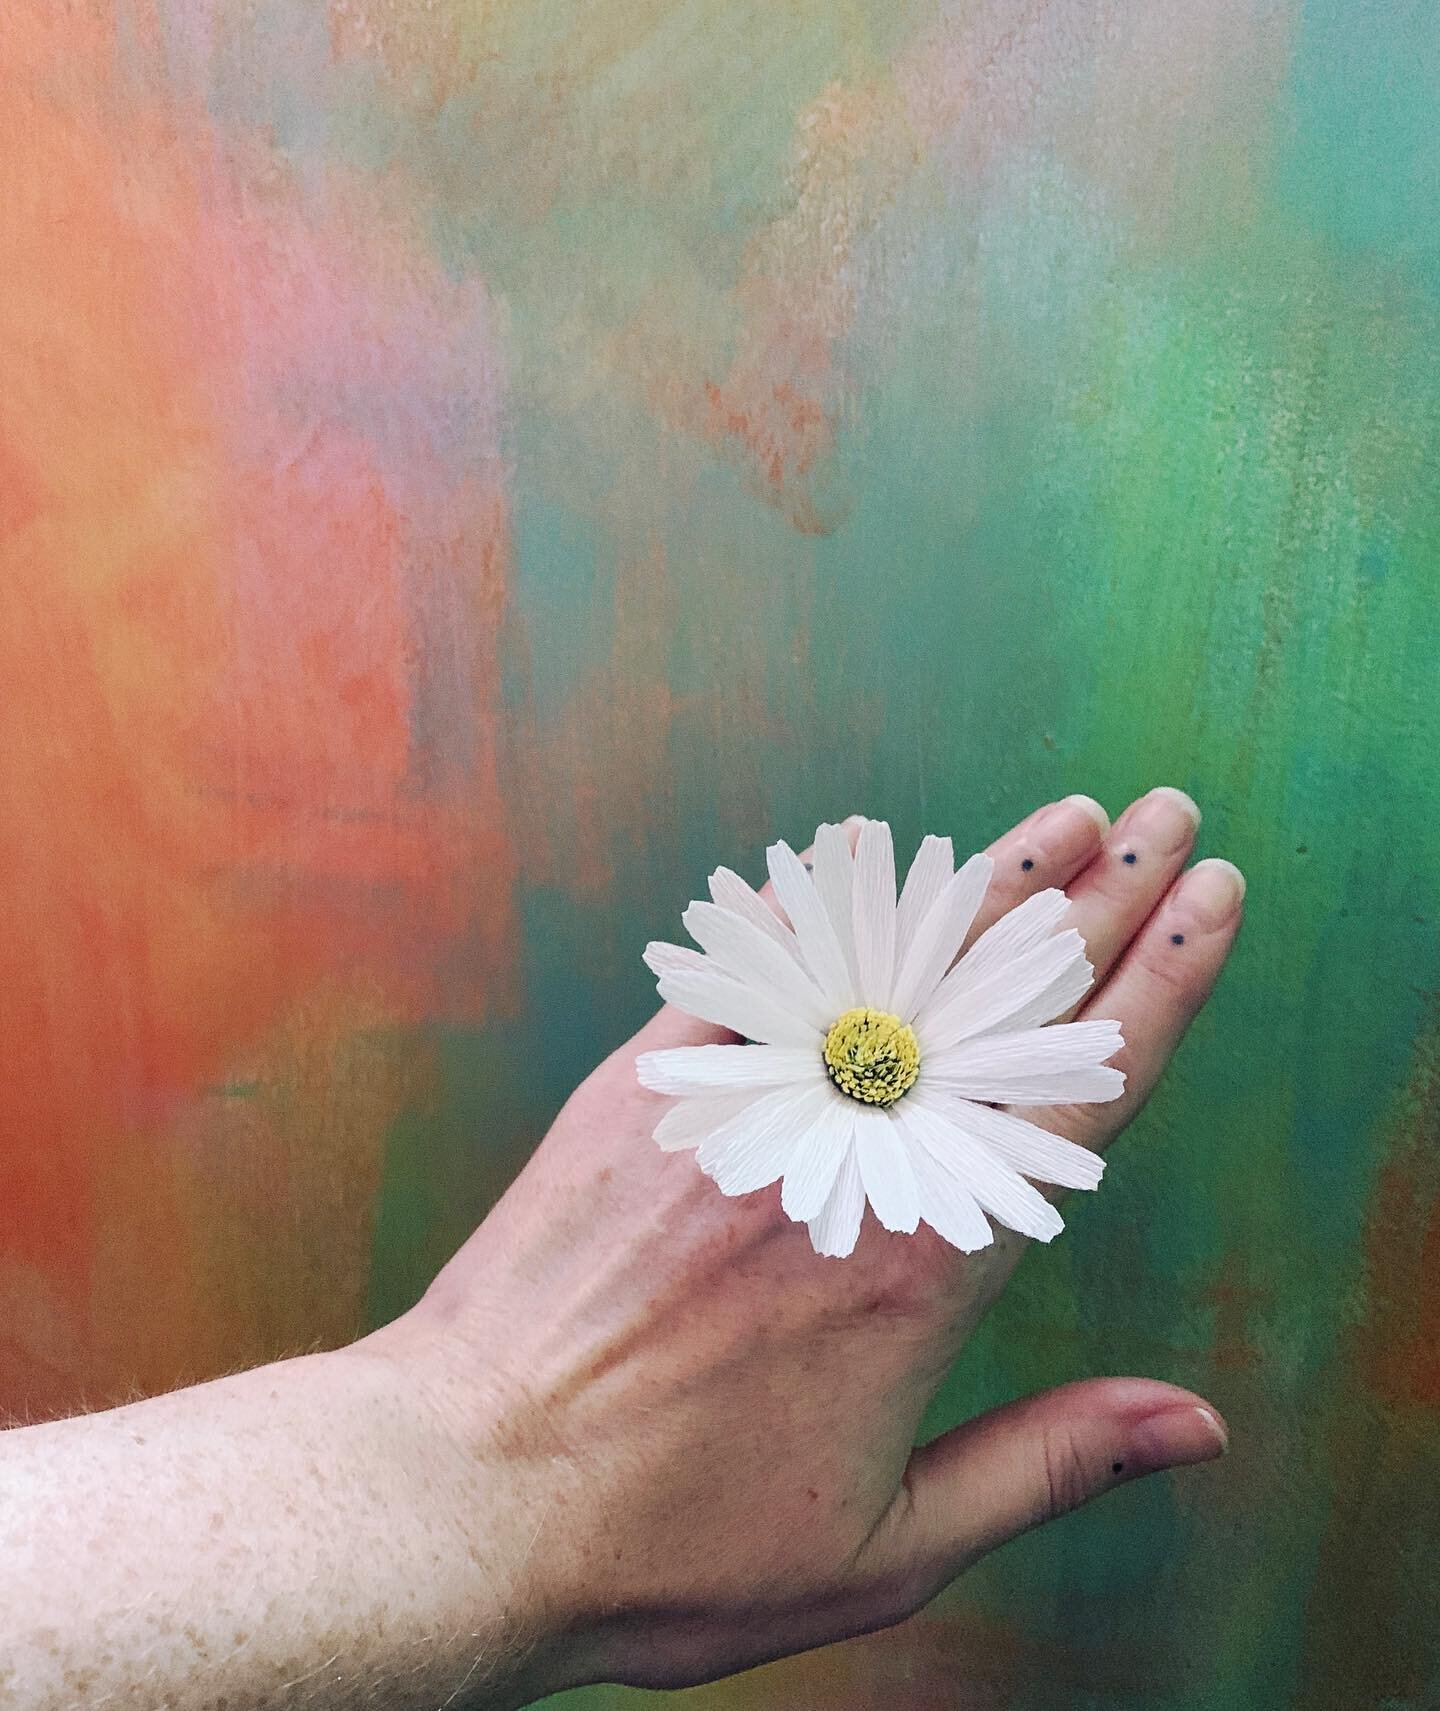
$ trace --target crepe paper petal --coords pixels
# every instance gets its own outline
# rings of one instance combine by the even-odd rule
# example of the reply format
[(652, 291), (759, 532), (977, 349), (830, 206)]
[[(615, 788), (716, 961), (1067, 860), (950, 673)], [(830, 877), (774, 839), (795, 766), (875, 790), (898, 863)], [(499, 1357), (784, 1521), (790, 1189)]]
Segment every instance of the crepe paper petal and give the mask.
[(856, 1113), (855, 1153), (867, 1199), (881, 1225), (891, 1231), (913, 1233), (919, 1221), (919, 1198), (913, 1168), (894, 1122), (887, 1112), (863, 1105)]
[(825, 824), (818, 827), (813, 848), (813, 874), (817, 893), (836, 933), (849, 970), (852, 991), (858, 996), (858, 967), (854, 936), (853, 912), (854, 860), (845, 828), (839, 825)]
[(986, 855), (976, 855), (951, 876), (928, 909), (913, 943), (901, 960), (888, 1007), (904, 1021), (911, 1022), (926, 1001), (932, 997), (963, 944), (988, 889), (993, 872), (993, 861)]
[(929, 1053), (945, 1051), (967, 1039), (1000, 1030), (1019, 1031), (1048, 1023), (1074, 1006), (1092, 986), (1094, 977), (1080, 933), (1070, 928), (1036, 945), (1008, 964), (1002, 964), (978, 982), (945, 981), (916, 1015), (915, 1026)]
[(741, 1092), (698, 1096), (680, 1099), (662, 1116), (654, 1131), (655, 1141), (666, 1151), (677, 1151), (695, 1147), (741, 1112), (766, 1095), (760, 1090), (750, 1088)]
[(972, 991), (995, 969), (1010, 966), (1019, 958), (1059, 930), (1069, 910), (1069, 900), (1063, 891), (1051, 888), (1033, 895), (1002, 916), (983, 933), (947, 977), (948, 982)]
[(897, 907), (896, 926), (896, 954), (901, 964), (927, 912), (955, 871), (953, 843), (950, 838), (927, 835), (922, 841), (904, 882)]
[(832, 1104), (823, 1110), (796, 1144), (787, 1168), (782, 1186), (781, 1205), (787, 1216), (798, 1222), (807, 1222), (821, 1212), (832, 1187), (841, 1163), (851, 1148), (855, 1126), (854, 1103), (832, 1091)]
[(1121, 1096), (1126, 1082), (1123, 1073), (1104, 1064), (1123, 1044), (1117, 1022), (1085, 1021), (1009, 1034), (987, 1035), (926, 1059), (921, 1074), (925, 1083), (982, 1103), (1045, 1104), (1061, 1102), (1105, 1102)]
[(924, 1104), (915, 1103), (906, 1115), (925, 1152), (972, 1196), (983, 1210), (1014, 1231), (1046, 1243), (1063, 1229), (1063, 1221), (1055, 1207), (1028, 1182), (995, 1157), (993, 1153)]
[(657, 1120), (655, 1139), (665, 1150), (695, 1149), (698, 1166), (728, 1195), (759, 1192), (779, 1182), (784, 1214), (807, 1227), (817, 1252), (840, 1256), (853, 1250), (868, 1203), (885, 1229), (909, 1233), (923, 1221), (961, 1251), (974, 1252), (993, 1240), (992, 1221), (1046, 1241), (1064, 1225), (1030, 1180), (1093, 1189), (1104, 1168), (1097, 1156), (998, 1107), (1113, 1100), (1124, 1088), (1124, 1074), (1108, 1062), (1124, 1044), (1117, 1023), (1102, 1020), (1042, 1025), (1074, 1009), (1094, 980), (1079, 933), (1062, 925), (1070, 905), (1061, 891), (1042, 892), (1003, 916), (956, 961), (993, 877), (990, 857), (974, 856), (956, 872), (949, 839), (925, 839), (897, 900), (894, 852), (888, 825), (866, 821), (852, 853), (844, 827), (826, 824), (816, 831), (813, 877), (784, 842), (767, 851), (772, 883), (785, 919), (728, 868), (710, 877), (711, 902), (691, 903), (683, 918), (702, 951), (655, 941), (645, 951), (663, 999), (754, 1044), (677, 1047), (643, 1054), (636, 1063), (641, 1084), (678, 1101)]
[(859, 990), (871, 1007), (886, 1011), (891, 1010), (890, 997), (894, 974), (896, 893), (893, 846), (889, 827), (885, 822), (868, 821), (861, 827), (856, 850), (853, 911)]
[(809, 1222), (809, 1234), (816, 1253), (825, 1257), (845, 1258), (853, 1252), (862, 1222), (865, 1204), (865, 1196), (854, 1148), (847, 1151), (825, 1205), (819, 1214)]
[(925, 1102), (958, 1128), (980, 1142), (1000, 1160), (1024, 1176), (1068, 1189), (1093, 1190), (1098, 1186), (1105, 1168), (1104, 1160), (1091, 1150), (1054, 1134), (1010, 1112), (968, 1101), (936, 1094), (927, 1096)]
[(694, 902), (685, 910), (681, 921), (706, 954), (723, 972), (771, 1002), (778, 1002), (823, 1033), (833, 1019), (834, 1009), (806, 971), (758, 928), (712, 903)]
[(807, 1082), (829, 1087), (815, 1051), (778, 1046), (713, 1044), (661, 1049), (641, 1054), (637, 1059), (637, 1074), (641, 1085), (657, 1093), (681, 1096), (767, 1088)]
[(779, 842), (767, 850), (767, 862), (776, 897), (789, 920), (806, 965), (830, 1004), (829, 1020), (854, 1003), (855, 983), (836, 929), (803, 863), (785, 843)]
[(656, 985), (661, 998), (691, 1015), (737, 1033), (747, 1040), (769, 1045), (806, 1046), (823, 1039), (823, 1035), (777, 1001), (770, 1000), (724, 973), (708, 970), (663, 975)]
[(1093, 987), (1096, 973), (1088, 958), (1083, 936), (1074, 928), (1063, 931), (1026, 954), (1016, 965), (1013, 982), (1016, 992), (1008, 995), (995, 975), (986, 984), (1001, 988), (987, 995), (984, 1032), (992, 1033), (1002, 1029), (1017, 1032), (1046, 1025), (1074, 1009)]
[(731, 870), (721, 867), (711, 875), (708, 883), (712, 898), (715, 903), (755, 925), (782, 947), (794, 961), (804, 964), (795, 934), (755, 890)]
[(921, 1142), (919, 1134), (912, 1125), (909, 1107), (902, 1102), (894, 1119), (908, 1143), (918, 1188), (921, 1218), (945, 1240), (963, 1253), (976, 1252), (994, 1243), (994, 1230), (975, 1198), (952, 1171), (942, 1166)]
[(708, 1136), (697, 1152), (697, 1163), (725, 1194), (737, 1197), (769, 1186), (783, 1176), (796, 1145), (819, 1115), (822, 1101), (827, 1105), (832, 1097), (826, 1086), (784, 1087), (763, 1095)]
[(697, 973), (706, 971), (710, 966), (703, 954), (689, 947), (676, 945), (661, 941), (653, 941), (647, 945), (643, 954), (643, 960), (658, 979), (673, 973)]

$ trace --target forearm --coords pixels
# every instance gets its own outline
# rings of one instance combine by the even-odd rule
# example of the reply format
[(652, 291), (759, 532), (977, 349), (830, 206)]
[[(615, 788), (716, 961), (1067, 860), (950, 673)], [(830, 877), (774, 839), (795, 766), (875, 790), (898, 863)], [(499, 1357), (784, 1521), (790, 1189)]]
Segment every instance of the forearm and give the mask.
[[(514, 1571), (524, 1552), (506, 1542), (513, 1523), (503, 1496), (451, 1451), (380, 1359), (345, 1351), (293, 1360), (115, 1410), (0, 1434), (0, 1707), (39, 1711), (94, 1704), (200, 1711), (306, 1708), (514, 1705), (527, 1697), (526, 1654), (536, 1636)], [(489, 1523), (495, 1548), (476, 1549)]]

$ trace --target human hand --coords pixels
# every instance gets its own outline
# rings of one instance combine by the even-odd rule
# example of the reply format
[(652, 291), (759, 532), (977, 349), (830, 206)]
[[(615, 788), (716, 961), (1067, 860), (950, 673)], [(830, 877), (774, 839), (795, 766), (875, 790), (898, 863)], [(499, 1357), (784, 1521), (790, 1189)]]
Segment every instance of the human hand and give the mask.
[[(634, 1061), (642, 1050), (727, 1039), (725, 1033), (667, 1008), (578, 1088), (517, 1182), (412, 1313), (356, 1347), (401, 1363), (408, 1382), (432, 1400), (468, 1472), (450, 1498), (485, 1492), (473, 1550), (483, 1558), (496, 1537), (529, 1542), (504, 1576), (537, 1651), (528, 1676), (551, 1688), (604, 1678), (660, 1688), (686, 1685), (903, 1619), (985, 1551), (1125, 1480), (1221, 1453), (1225, 1428), (1197, 1396), (1156, 1381), (1105, 1378), (1062, 1387), (981, 1416), (912, 1454), (915, 1431), (937, 1385), (1023, 1252), (1024, 1241), (1001, 1229), (990, 1249), (962, 1256), (925, 1228), (914, 1236), (890, 1235), (869, 1219), (849, 1260), (825, 1261), (780, 1210), (778, 1187), (728, 1200), (698, 1171), (692, 1155), (663, 1153), (650, 1137), (665, 1102), (638, 1086)], [(996, 874), (975, 933), (1037, 889), (1065, 887), (1097, 977), (1081, 1014), (1122, 1023), (1127, 1088), (1120, 1101), (1024, 1114), (1065, 1137), (1101, 1151), (1138, 1112), (1220, 970), (1239, 925), (1243, 884), (1228, 863), (1202, 862), (1181, 879), (1198, 818), (1186, 797), (1164, 789), (1139, 799), (1107, 835), (1096, 805), (1074, 798), (1038, 811), (992, 847)], [(508, 1508), (497, 1528), (495, 1493)]]

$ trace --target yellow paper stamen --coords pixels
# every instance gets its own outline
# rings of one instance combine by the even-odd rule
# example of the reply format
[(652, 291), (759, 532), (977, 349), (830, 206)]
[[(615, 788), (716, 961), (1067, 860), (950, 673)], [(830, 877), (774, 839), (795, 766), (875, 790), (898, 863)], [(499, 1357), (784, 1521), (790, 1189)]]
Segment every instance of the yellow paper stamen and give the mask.
[(830, 1079), (845, 1094), (865, 1103), (887, 1107), (897, 1100), (915, 1083), (919, 1068), (919, 1051), (914, 1031), (894, 1014), (866, 1007), (848, 1010), (832, 1025), (826, 1037), (823, 1054)]

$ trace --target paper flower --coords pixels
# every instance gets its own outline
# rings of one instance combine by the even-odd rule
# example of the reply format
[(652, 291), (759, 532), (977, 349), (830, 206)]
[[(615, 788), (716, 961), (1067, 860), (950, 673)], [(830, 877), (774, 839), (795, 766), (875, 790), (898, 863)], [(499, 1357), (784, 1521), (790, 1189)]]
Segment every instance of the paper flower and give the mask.
[(1050, 1023), (1077, 1003), (1094, 980), (1079, 932), (1060, 929), (1068, 901), (1060, 890), (1043, 890), (1000, 918), (955, 962), (991, 881), (991, 858), (976, 854), (956, 872), (949, 838), (925, 837), (898, 898), (890, 827), (867, 820), (853, 852), (841, 826), (821, 825), (815, 837), (813, 875), (783, 841), (767, 850), (770, 876), (784, 919), (736, 874), (722, 867), (710, 877), (711, 902), (693, 902), (682, 921), (703, 952), (656, 942), (644, 954), (666, 1002), (741, 1035), (747, 1043), (684, 1047), (642, 1054), (637, 1069), (643, 1086), (679, 1100), (659, 1121), (654, 1137), (666, 1151), (696, 1147), (699, 1166), (726, 1195), (743, 1195), (782, 1181), (781, 1204), (788, 1217), (806, 1223), (817, 1253), (844, 1257), (855, 1246), (867, 1201), (885, 1229), (913, 1233), (922, 1219), (959, 1250), (976, 1251), (994, 1239), (989, 1219), (1046, 1242), (1064, 1227), (1058, 1212), (1026, 1178), (1072, 1188), (1095, 1188), (1104, 1168), (1098, 1156), (998, 1107), (1110, 1101), (1123, 1091), (1124, 1076), (1106, 1063), (1124, 1043), (1115, 1021)]

